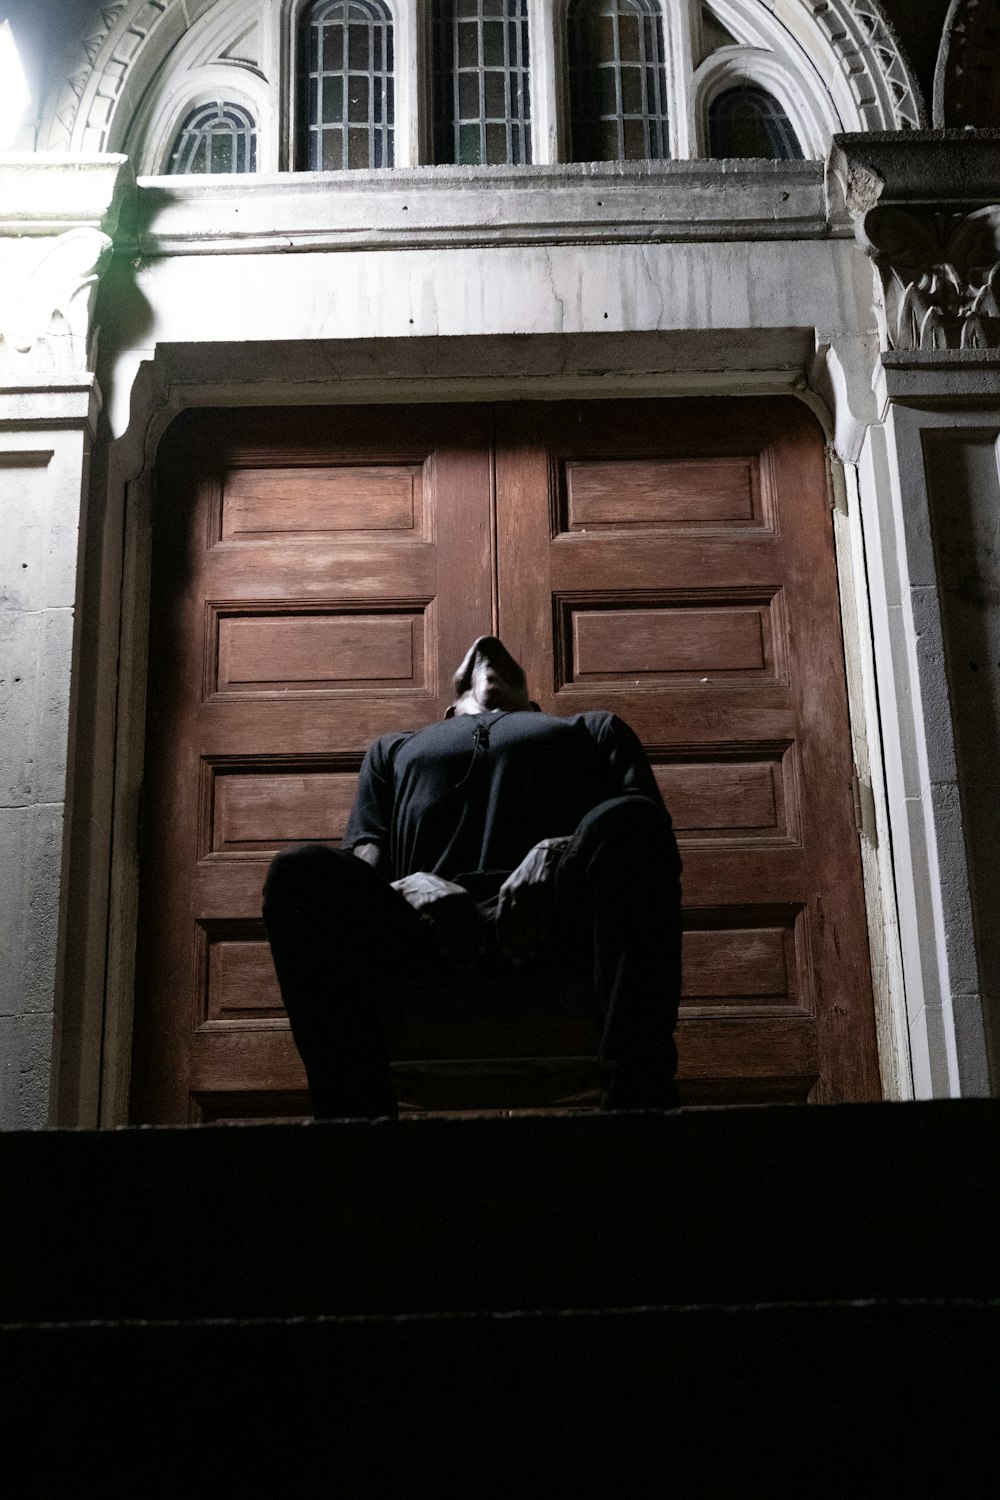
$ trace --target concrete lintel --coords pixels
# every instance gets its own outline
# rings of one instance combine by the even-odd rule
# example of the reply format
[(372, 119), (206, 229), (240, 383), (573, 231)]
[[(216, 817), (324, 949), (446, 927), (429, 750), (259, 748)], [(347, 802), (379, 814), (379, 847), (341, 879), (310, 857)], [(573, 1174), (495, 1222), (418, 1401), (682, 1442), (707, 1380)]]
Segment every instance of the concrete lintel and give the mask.
[(0, 429), (17, 429), (86, 426), (93, 432), (102, 406), (101, 390), (94, 375), (87, 373), (57, 385), (0, 386)]
[(831, 229), (827, 211), (822, 164), (814, 162), (696, 161), (573, 164), (485, 169), (455, 166), (255, 176), (251, 193), (242, 179), (214, 177), (184, 182), (168, 177), (139, 179), (135, 237), (129, 248), (145, 258), (164, 255), (402, 248), (531, 243), (583, 243), (826, 238), (832, 233), (850, 236), (850, 226), (840, 222)]
[(948, 204), (970, 208), (996, 202), (1000, 183), (1000, 130), (961, 130), (848, 133), (833, 135), (828, 162), (828, 174), (839, 186), (849, 214), (864, 214), (877, 204)]
[(126, 156), (111, 154), (82, 155), (65, 152), (29, 153), (0, 152), (0, 236), (31, 236), (60, 235), (77, 228), (97, 229), (113, 237), (118, 228), (121, 212), (135, 182)]
[(953, 405), (972, 406), (996, 405), (1000, 398), (1000, 349), (975, 350), (909, 351), (904, 354), (893, 352), (882, 355), (882, 376), (886, 397), (895, 404), (920, 407)]

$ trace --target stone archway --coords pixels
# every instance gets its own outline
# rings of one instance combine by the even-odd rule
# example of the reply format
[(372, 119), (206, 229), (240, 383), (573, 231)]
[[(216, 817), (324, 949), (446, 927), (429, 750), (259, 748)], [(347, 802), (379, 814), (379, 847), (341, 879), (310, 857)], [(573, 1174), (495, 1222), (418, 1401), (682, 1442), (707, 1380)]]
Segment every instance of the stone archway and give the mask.
[(1000, 128), (1000, 23), (995, 6), (987, 0), (952, 0), (946, 21), (935, 75), (933, 109), (933, 123), (936, 128)]
[[(94, 6), (94, 23), (82, 40), (77, 62), (52, 95), (44, 115), (39, 144), (48, 150), (101, 151), (119, 148), (154, 76), (182, 36), (211, 9), (216, 0), (107, 0)], [(854, 118), (843, 118), (842, 127), (854, 130), (905, 130), (919, 128), (926, 120), (920, 89), (878, 0), (777, 0), (769, 9), (809, 56), (810, 65), (821, 73), (846, 80)], [(234, 35), (247, 24), (237, 16), (233, 20)]]

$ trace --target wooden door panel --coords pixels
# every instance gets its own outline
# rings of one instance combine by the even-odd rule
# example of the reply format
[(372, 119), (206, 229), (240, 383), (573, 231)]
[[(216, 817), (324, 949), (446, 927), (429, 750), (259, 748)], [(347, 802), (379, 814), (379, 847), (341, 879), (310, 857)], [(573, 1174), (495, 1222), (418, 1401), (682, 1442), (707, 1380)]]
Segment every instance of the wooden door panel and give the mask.
[(363, 602), (374, 598), (429, 600), (435, 596), (438, 567), (438, 546), (419, 540), (380, 545), (332, 544), (326, 539), (316, 542), (307, 533), (292, 542), (286, 538), (264, 545), (229, 543), (215, 545), (205, 560), (205, 585), (210, 597), (234, 603), (292, 597), (317, 605), (327, 601)]
[(409, 536), (423, 531), (423, 472), (416, 464), (385, 465), (372, 464), (301, 468), (289, 471), (287, 467), (238, 471), (228, 477), (221, 505), (221, 540), (226, 541), (255, 541), (285, 536), (323, 538), (333, 535), (340, 539), (372, 533), (394, 532)]
[(441, 714), (450, 699), (452, 670), (473, 637), (492, 628), (490, 414), (482, 409), (393, 409), (390, 423), (377, 409), (213, 414), (183, 419), (164, 443), (158, 475), (147, 741), (146, 821), (136, 1007), (133, 1114), (144, 1121), (218, 1118), (224, 1093), (302, 1100), (304, 1079), (280, 1001), (260, 914), (261, 887), (272, 853), (293, 842), (342, 837), (364, 749), (377, 735), (425, 723)]
[(653, 756), (653, 768), (663, 796), (670, 808), (675, 830), (688, 842), (709, 840), (715, 844), (765, 840), (786, 842), (794, 838), (794, 792), (788, 747), (770, 752), (763, 746), (757, 754), (734, 751), (731, 756), (658, 762)]
[[(802, 406), (792, 401), (594, 403), (503, 407), (497, 420), (497, 467), (500, 629), (526, 668), (536, 697), (552, 713), (611, 708), (632, 724), (646, 745), (675, 820), (684, 859), (685, 950), (680, 1047), (684, 1097), (736, 1098), (752, 1076), (758, 1097), (870, 1098), (879, 1095), (866, 932), (851, 787), (852, 773), (834, 559), (822, 436)], [(548, 505), (525, 502), (547, 489)]]
[(748, 456), (690, 461), (665, 459), (567, 460), (559, 468), (564, 502), (560, 508), (563, 530), (570, 532), (594, 530), (598, 528), (660, 531), (664, 529), (737, 526), (742, 530), (765, 525), (756, 461)]
[(211, 834), (206, 853), (226, 855), (269, 852), (311, 840), (340, 843), (356, 791), (357, 771), (327, 763), (323, 769), (293, 763), (276, 766), (270, 761), (257, 763), (204, 763), (210, 810), (202, 825)]
[[(450, 674), (472, 637), (492, 627), (496, 569), (500, 627), (543, 707), (558, 713), (610, 707), (631, 723), (645, 744), (674, 817), (685, 861), (685, 967), (679, 1043), (685, 1100), (866, 1098), (877, 1093), (866, 941), (850, 789), (849, 741), (822, 440), (796, 402), (638, 402), (503, 406), (493, 415), (484, 407), (209, 414), (183, 421), (164, 445), (158, 486), (133, 1118), (164, 1121), (283, 1117), (308, 1112), (302, 1071), (283, 1012), (260, 916), (260, 889), (272, 853), (299, 841), (342, 837), (364, 748), (379, 734), (416, 727), (440, 716), (450, 696)], [(574, 1055), (593, 1045), (588, 1023), (529, 1016), (505, 1026), (456, 1025), (447, 1047), (416, 1025), (400, 1037), (409, 1057)]]
[[(701, 680), (704, 673), (741, 678), (748, 674), (776, 677), (778, 668), (771, 600), (751, 601), (742, 594), (726, 599), (700, 600), (698, 604), (666, 598), (621, 609), (595, 599), (589, 606), (560, 600), (564, 637), (565, 683), (600, 683), (638, 679), (675, 680), (683, 674)], [(615, 597), (609, 589), (604, 600)]]
[(387, 686), (426, 691), (425, 660), (426, 615), (422, 609), (408, 612), (372, 612), (305, 609), (283, 610), (259, 606), (253, 613), (220, 612), (213, 621), (214, 693), (280, 694), (285, 702), (290, 689), (321, 694), (346, 689), (371, 691)]
[(647, 590), (662, 598), (672, 596), (697, 602), (698, 597), (730, 592), (734, 583), (725, 548), (708, 545), (711, 539), (739, 538), (741, 557), (740, 575), (743, 589), (767, 595), (774, 589), (774, 533), (712, 530), (695, 532), (677, 529), (671, 536), (648, 530), (637, 532), (590, 531), (572, 536), (563, 535), (552, 538), (550, 565), (553, 591), (571, 597), (576, 593), (586, 595), (591, 578), (595, 589), (628, 592)]

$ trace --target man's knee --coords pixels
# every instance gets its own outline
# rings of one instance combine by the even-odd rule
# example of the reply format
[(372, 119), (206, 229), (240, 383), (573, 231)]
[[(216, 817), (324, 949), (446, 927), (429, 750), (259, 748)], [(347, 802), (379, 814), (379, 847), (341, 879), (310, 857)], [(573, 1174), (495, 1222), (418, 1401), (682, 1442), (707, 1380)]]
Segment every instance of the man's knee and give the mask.
[(577, 838), (585, 849), (622, 863), (627, 869), (652, 863), (666, 874), (680, 875), (681, 863), (670, 817), (663, 807), (647, 798), (636, 795), (616, 798), (602, 803), (585, 816), (577, 831)]
[(355, 862), (354, 857), (324, 844), (310, 843), (279, 852), (273, 859), (268, 870), (263, 889), (264, 904), (272, 907), (288, 901), (300, 902), (304, 897), (326, 893), (345, 879), (349, 872), (345, 867), (348, 860)]

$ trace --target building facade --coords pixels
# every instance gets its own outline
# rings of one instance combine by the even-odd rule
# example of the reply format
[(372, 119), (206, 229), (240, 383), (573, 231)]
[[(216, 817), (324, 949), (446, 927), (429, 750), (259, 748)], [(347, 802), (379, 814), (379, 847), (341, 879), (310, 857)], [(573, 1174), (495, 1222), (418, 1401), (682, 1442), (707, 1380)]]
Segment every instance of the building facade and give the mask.
[(688, 976), (680, 1050), (690, 1098), (938, 1098), (991, 1093), (997, 1087), (1000, 950), (989, 881), (1000, 854), (996, 757), (1000, 711), (1000, 115), (994, 7), (963, 0), (938, 8), (935, 73), (921, 85), (906, 43), (928, 56), (927, 19), (873, 0), (317, 0), (84, 0), (12, 18), (38, 106), (0, 159), (0, 456), (2, 563), (2, 1122), (10, 1127), (295, 1113), (295, 1059), (271, 987), (254, 894), (270, 851), (299, 837), (336, 837), (365, 742), (442, 711), (456, 643), (496, 627), (528, 663), (545, 708), (617, 707), (640, 731), (674, 811), (685, 852)]

